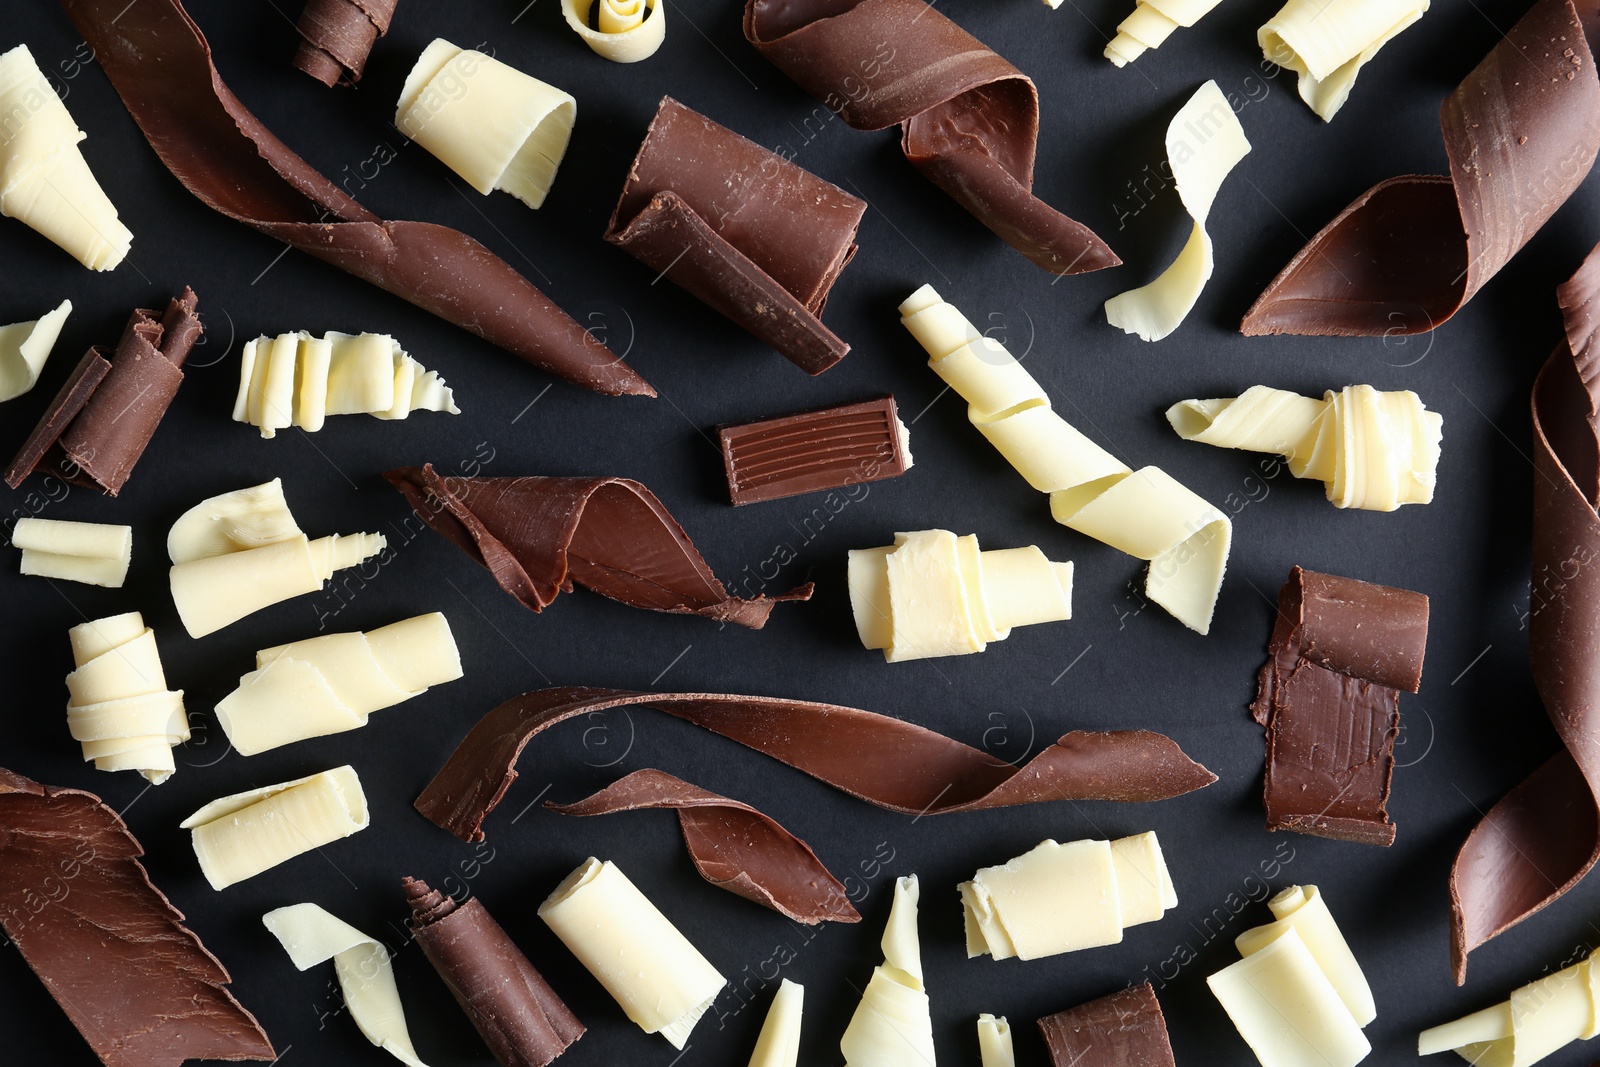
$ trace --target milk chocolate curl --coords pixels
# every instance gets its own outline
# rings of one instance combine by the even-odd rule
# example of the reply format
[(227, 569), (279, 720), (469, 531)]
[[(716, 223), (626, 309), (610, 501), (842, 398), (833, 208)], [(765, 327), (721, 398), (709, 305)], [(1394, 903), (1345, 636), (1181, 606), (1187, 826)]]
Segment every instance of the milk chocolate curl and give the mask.
[(812, 375), (820, 374), (843, 358), (850, 348), (819, 320), (830, 289), (856, 251), (855, 236), (867, 203), (668, 97), (663, 97), (630, 172), (604, 239), (624, 249), (766, 343)]
[(977, 219), (1038, 266), (1054, 274), (1075, 274), (1119, 265), (1121, 261), (1091, 230), (1040, 201), (1031, 192), (1039, 126), (1038, 93), (1031, 79), (922, 0), (746, 0), (744, 35), (763, 55), (857, 130), (875, 130), (901, 125), (903, 151), (908, 160)]
[(1174, 1058), (1163, 1014), (1151, 984), (1147, 982), (1040, 1019), (1036, 1023), (1046, 1041), (1054, 1067), (1174, 1067)]
[(187, 1060), (274, 1060), (276, 1053), (256, 1019), (228, 993), (229, 973), (182, 922), (183, 916), (152, 883), (138, 858), (144, 851), (117, 814), (90, 792), (42, 785), (6, 769), (0, 772), (0, 925), (106, 1067), (176, 1067)]
[(1155, 801), (1178, 796), (1211, 784), (1217, 777), (1191, 759), (1170, 738), (1148, 731), (1068, 732), (1020, 768), (994, 759), (992, 755), (906, 721), (859, 709), (800, 700), (712, 693), (651, 693), (584, 687), (559, 687), (529, 692), (497, 706), (473, 727), (414, 804), (433, 823), (468, 841), (483, 841), (482, 823), (518, 776), (514, 766), (524, 746), (544, 730), (574, 717), (619, 707), (648, 706), (729, 738), (868, 803), (889, 810), (918, 816), (999, 808), (1055, 800)]
[(1450, 176), (1401, 176), (1384, 181), (1366, 192), (1311, 240), (1269, 285), (1244, 318), (1240, 331), (1248, 335), (1275, 334), (1384, 336), (1425, 332), (1445, 322), (1512, 258), (1581, 184), (1600, 149), (1600, 80), (1596, 74), (1592, 35), (1600, 25), (1600, 0), (1539, 0), (1443, 103), (1440, 116)]
[(421, 519), (490, 570), (501, 587), (535, 612), (540, 612), (561, 592), (571, 592), (575, 583), (634, 607), (665, 612), (695, 614), (760, 630), (778, 602), (810, 599), (811, 582), (772, 598), (763, 594), (747, 599), (730, 595), (665, 506), (640, 482), (622, 478), (470, 478), (441, 476), (429, 465), (391, 470), (383, 475), (405, 496)]
[(655, 395), (649, 385), (500, 258), (465, 233), (431, 223), (384, 220), (352, 199), (279, 140), (228, 89), (214, 66), (207, 41), (178, 0), (61, 0), (65, 8), (161, 160), (187, 189), (211, 208), (384, 289), (574, 384), (606, 394)]
[(704, 789), (662, 771), (647, 768), (631, 773), (587, 798), (570, 804), (544, 803), (547, 808), (565, 815), (588, 816), (652, 808), (669, 808), (677, 811), (686, 846), (697, 870), (708, 882), (783, 914), (794, 921), (810, 925), (826, 921), (859, 922), (860, 916), (847, 897), (845, 887), (830, 873), (807, 844), (755, 808)]
[(197, 297), (187, 286), (181, 296), (172, 299), (160, 317), (151, 309), (135, 309), (114, 352), (98, 345), (89, 349), (7, 469), (4, 480), (13, 490), (42, 465), (70, 482), (116, 497), (154, 434), (184, 377), (180, 367), (204, 330), (196, 313)]
[(1558, 292), (1567, 335), (1541, 370), (1532, 395), (1534, 449), (1532, 570), (1537, 594), (1528, 620), (1532, 677), (1565, 748), (1499, 801), (1469, 835), (1454, 863), (1450, 884), (1453, 920), (1452, 957), (1457, 984), (1464, 981), (1468, 952), (1572, 890), (1600, 857), (1600, 660), (1594, 653), (1600, 630), (1600, 434), (1600, 345), (1596, 344), (1600, 315), (1600, 251), (1598, 247)]
[(892, 395), (873, 400), (816, 409), (717, 429), (732, 504), (736, 506), (896, 477), (906, 472), (912, 464), (906, 427), (900, 422)]
[(296, 27), (302, 39), (293, 60), (296, 67), (329, 87), (341, 83), (353, 85), (360, 81), (366, 61), (375, 42), (388, 31), (398, 0), (308, 0)]
[(408, 877), (401, 884), (413, 913), (409, 924), (420, 946), (498, 1062), (507, 1067), (543, 1067), (558, 1058), (586, 1029), (475, 897), (461, 904), (429, 887), (424, 881)]
[(1268, 827), (1382, 846), (1392, 845), (1396, 831), (1385, 810), (1394, 765), (1393, 750), (1399, 727), (1398, 691), (1418, 691), (1427, 635), (1429, 602), (1423, 594), (1295, 568), (1280, 591), (1277, 617), (1252, 708), (1253, 718), (1267, 729), (1265, 796)]

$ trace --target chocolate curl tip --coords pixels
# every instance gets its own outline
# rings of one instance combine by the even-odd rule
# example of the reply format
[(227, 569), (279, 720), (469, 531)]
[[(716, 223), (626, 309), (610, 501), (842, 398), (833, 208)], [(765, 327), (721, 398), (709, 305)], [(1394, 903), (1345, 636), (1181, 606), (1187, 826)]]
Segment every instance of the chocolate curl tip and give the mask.
[(330, 88), (338, 84), (355, 85), (360, 81), (371, 50), (377, 39), (387, 34), (398, 0), (308, 0), (296, 26), (301, 39), (293, 60), (294, 66)]

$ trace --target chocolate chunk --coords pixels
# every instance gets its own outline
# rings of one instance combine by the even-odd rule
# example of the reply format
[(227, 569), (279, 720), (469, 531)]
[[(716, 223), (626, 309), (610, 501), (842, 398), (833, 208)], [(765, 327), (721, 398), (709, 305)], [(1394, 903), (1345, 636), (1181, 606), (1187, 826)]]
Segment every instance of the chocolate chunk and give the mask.
[(277, 138), (227, 89), (213, 63), (208, 43), (178, 0), (61, 0), (65, 8), (161, 160), (190, 192), (215, 210), (365, 280), (459, 326), (572, 383), (606, 394), (656, 395), (649, 385), (499, 257), (464, 233), (437, 224), (384, 220), (352, 199)]
[(1600, 659), (1594, 655), (1595, 622), (1600, 613), (1600, 415), (1600, 382), (1595, 375), (1600, 304), (1600, 250), (1598, 246), (1558, 292), (1567, 336), (1544, 365), (1533, 389), (1534, 462), (1532, 540), (1533, 606), (1528, 619), (1530, 662), (1535, 683), (1565, 748), (1493, 806), (1468, 837), (1456, 859), (1450, 881), (1453, 924), (1452, 957), (1456, 982), (1464, 982), (1468, 952), (1558, 899), (1577, 884), (1600, 858), (1600, 715), (1593, 694), (1600, 691)]
[(575, 583), (633, 607), (672, 613), (688, 613), (760, 630), (778, 602), (810, 599), (811, 582), (775, 597), (760, 595), (747, 599), (730, 595), (665, 506), (641, 482), (620, 478), (467, 478), (439, 476), (430, 465), (390, 470), (383, 476), (405, 495), (420, 519), (489, 569), (501, 587), (535, 612), (541, 611), (561, 592), (570, 592)]
[(375, 42), (388, 31), (398, 0), (308, 0), (296, 27), (302, 39), (292, 62), (296, 67), (329, 87), (341, 83), (353, 85), (360, 81), (366, 61)]
[(1163, 1014), (1151, 985), (1147, 982), (1040, 1019), (1037, 1024), (1047, 1043), (1054, 1067), (1174, 1067), (1174, 1058)]
[(1403, 176), (1384, 181), (1360, 197), (1313, 238), (1276, 277), (1246, 314), (1240, 329), (1246, 334), (1387, 335), (1424, 333), (1445, 322), (1515, 255), (1580, 185), (1600, 150), (1600, 84), (1595, 67), (1593, 34), (1600, 25), (1600, 6), (1593, 0), (1539, 0), (1442, 104), (1441, 123), (1451, 176)]
[(908, 160), (977, 219), (1041, 268), (1056, 274), (1075, 274), (1119, 265), (1121, 261), (1091, 230), (1042, 203), (1031, 191), (1039, 125), (1037, 90), (1031, 80), (924, 0), (746, 0), (744, 35), (763, 55), (857, 130), (877, 130), (900, 124), (903, 151)]
[(1296, 568), (1280, 591), (1276, 623), (1269, 644), (1269, 658), (1261, 668), (1252, 715), (1267, 731), (1265, 798), (1268, 827), (1387, 847), (1394, 841), (1395, 827), (1385, 811), (1393, 769), (1393, 749), (1399, 727), (1398, 690), (1418, 691), (1427, 636), (1428, 598), (1422, 594)]
[(832, 285), (856, 251), (855, 236), (867, 204), (769, 150), (733, 132), (668, 97), (663, 97), (633, 164), (605, 236), (814, 375), (829, 369), (850, 349), (819, 318)]
[(647, 768), (631, 773), (589, 797), (570, 804), (545, 803), (545, 807), (565, 815), (588, 816), (651, 808), (676, 809), (685, 843), (698, 872), (709, 882), (807, 925), (828, 921), (858, 923), (860, 916), (847, 897), (845, 888), (825, 867), (809, 846), (769, 817), (750, 806), (693, 785), (665, 772)]
[(650, 693), (583, 687), (559, 687), (526, 693), (497, 706), (473, 727), (414, 804), (426, 818), (466, 841), (483, 841), (482, 821), (499, 803), (516, 776), (515, 763), (525, 745), (545, 729), (577, 716), (617, 707), (648, 706), (741, 743), (872, 805), (919, 816), (997, 808), (1055, 800), (1155, 801), (1175, 797), (1212, 784), (1217, 777), (1187, 757), (1173, 740), (1151, 731), (1068, 732), (1020, 768), (943, 735), (905, 721), (859, 709), (799, 700), (711, 693)]
[(507, 1067), (542, 1067), (558, 1058), (586, 1029), (475, 897), (461, 904), (429, 887), (424, 881), (407, 877), (401, 884), (413, 913), (410, 924), (416, 940), (499, 1063)]
[(892, 395), (870, 401), (820, 408), (750, 423), (718, 427), (731, 503), (736, 506), (896, 477), (908, 470), (912, 463)]
[(0, 767), (0, 919), (0, 925), (106, 1067), (176, 1067), (189, 1059), (274, 1060), (276, 1053), (257, 1020), (228, 993), (229, 973), (182, 921), (184, 917), (151, 882), (139, 858), (144, 851), (117, 814), (90, 792), (45, 786)]

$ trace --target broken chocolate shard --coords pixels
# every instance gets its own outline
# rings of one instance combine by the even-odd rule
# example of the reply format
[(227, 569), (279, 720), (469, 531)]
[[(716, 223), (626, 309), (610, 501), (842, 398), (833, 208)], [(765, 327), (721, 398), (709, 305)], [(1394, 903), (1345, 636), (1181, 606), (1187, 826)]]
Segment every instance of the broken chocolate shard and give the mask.
[(1055, 1067), (1174, 1067), (1174, 1057), (1163, 1014), (1151, 984), (1147, 982), (1039, 1019), (1037, 1024), (1045, 1040)]
[(1446, 322), (1525, 245), (1582, 182), (1600, 150), (1600, 80), (1596, 74), (1593, 36), (1600, 24), (1600, 4), (1593, 0), (1538, 0), (1445, 101), (1440, 119), (1451, 175), (1403, 176), (1386, 180), (1362, 195), (1309, 242), (1273, 280), (1245, 316), (1240, 331), (1247, 335), (1275, 334), (1385, 336), (1426, 332)]
[(184, 917), (152, 883), (139, 858), (144, 851), (117, 814), (90, 792), (42, 785), (6, 769), (0, 773), (0, 925), (106, 1067), (176, 1067), (187, 1060), (274, 1060), (276, 1053), (258, 1022), (228, 993), (229, 973), (182, 921)]
[(729, 594), (679, 524), (650, 490), (637, 481), (616, 477), (562, 478), (557, 477), (473, 478), (440, 476), (429, 465), (391, 470), (383, 476), (404, 495), (422, 520), (488, 569), (500, 586), (536, 613), (545, 609), (560, 592), (570, 592), (575, 584), (634, 607), (664, 612), (694, 614), (759, 630), (779, 602), (810, 599), (811, 582), (774, 597), (759, 594), (747, 599)]
[(545, 1067), (585, 1033), (585, 1028), (475, 896), (461, 904), (417, 879), (407, 877), (401, 884), (413, 913), (409, 924), (420, 946), (498, 1062), (506, 1067)]
[(330, 88), (339, 83), (354, 85), (360, 81), (367, 59), (376, 40), (388, 32), (398, 0), (308, 0), (296, 27), (302, 39), (293, 60), (296, 67)]
[(433, 823), (468, 841), (483, 841), (482, 823), (517, 778), (515, 766), (522, 749), (543, 730), (577, 716), (618, 707), (648, 706), (745, 745), (861, 800), (888, 810), (921, 816), (990, 809), (1057, 800), (1157, 801), (1178, 796), (1214, 783), (1217, 777), (1187, 756), (1169, 737), (1145, 730), (1067, 733), (1019, 768), (951, 738), (900, 719), (854, 708), (800, 700), (713, 693), (652, 693), (584, 687), (558, 687), (525, 693), (494, 708), (471, 729), (414, 804)]
[(912, 466), (906, 429), (899, 419), (892, 395), (874, 400), (817, 409), (717, 429), (732, 504), (736, 506), (897, 477)]
[(1264, 795), (1268, 827), (1387, 847), (1394, 842), (1395, 827), (1386, 813), (1399, 725), (1399, 691), (1416, 692), (1420, 683), (1427, 633), (1429, 602), (1423, 594), (1295, 568), (1280, 591), (1268, 658), (1260, 670), (1252, 715), (1268, 731)]
[(849, 900), (844, 886), (829, 872), (808, 845), (756, 808), (704, 789), (662, 771), (648, 768), (633, 772), (587, 798), (568, 804), (545, 802), (547, 808), (565, 815), (590, 816), (653, 808), (673, 808), (678, 815), (685, 843), (696, 869), (708, 882), (769, 908), (797, 922), (810, 925), (828, 921), (854, 923), (861, 917)]
[(1031, 191), (1039, 125), (1038, 93), (1031, 79), (923, 0), (746, 0), (744, 35), (765, 57), (854, 128), (868, 131), (901, 125), (901, 149), (909, 161), (978, 220), (1037, 265), (1053, 274), (1075, 274), (1118, 265), (1121, 261), (1091, 230), (1038, 200)]
[(227, 89), (215, 67), (207, 41), (178, 0), (61, 0), (65, 8), (159, 158), (189, 191), (212, 209), (350, 273), (460, 327), (569, 382), (605, 394), (655, 395), (649, 384), (505, 262), (472, 237), (443, 225), (382, 219), (351, 198), (278, 139)]
[(856, 252), (855, 237), (867, 203), (668, 97), (663, 97), (631, 168), (605, 237), (765, 342), (813, 376), (827, 370), (848, 352), (850, 348), (819, 320), (831, 286)]

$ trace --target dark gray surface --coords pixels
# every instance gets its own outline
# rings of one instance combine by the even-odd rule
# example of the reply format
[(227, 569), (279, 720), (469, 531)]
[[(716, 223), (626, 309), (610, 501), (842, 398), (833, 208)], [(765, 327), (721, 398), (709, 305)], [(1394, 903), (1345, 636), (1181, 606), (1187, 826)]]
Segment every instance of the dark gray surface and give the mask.
[[(1180, 1065), (1253, 1062), (1203, 980), (1236, 957), (1232, 936), (1267, 917), (1263, 885), (1320, 884), (1378, 996), (1371, 1065), (1412, 1063), (1416, 1031), (1479, 1008), (1599, 939), (1600, 878), (1475, 954), (1464, 991), (1448, 977), (1446, 873), (1469, 826), (1557, 745), (1526, 671), (1529, 538), (1528, 387), (1560, 329), (1553, 293), (1600, 233), (1593, 180), (1464, 312), (1430, 338), (1244, 340), (1234, 330), (1248, 303), (1309, 234), (1380, 177), (1444, 170), (1437, 105), (1523, 9), (1516, 0), (1443, 3), (1380, 54), (1333, 125), (1325, 127), (1256, 53), (1255, 30), (1277, 3), (1234, 0), (1121, 72), (1098, 56), (1125, 0), (945, 0), (941, 9), (1038, 80), (1044, 105), (1038, 191), (1097, 230), (1128, 263), (1121, 269), (1055, 282), (988, 234), (903, 162), (894, 135), (852, 132), (760, 58), (741, 38), (737, 0), (670, 5), (667, 45), (648, 62), (618, 67), (591, 54), (561, 21), (557, 0), (403, 4), (360, 89), (328, 91), (289, 67), (297, 2), (193, 4), (231, 87), (288, 143), (386, 217), (444, 221), (479, 237), (605, 338), (661, 391), (661, 400), (599, 398), (560, 383), (405, 303), (206, 210), (163, 169), (54, 4), (6, 0), (4, 47), (23, 40), (63, 83), (90, 162), (136, 236), (129, 262), (95, 276), (13, 220), (0, 223), (0, 322), (35, 317), (68, 295), (77, 307), (37, 390), (5, 406), (0, 451), (9, 456), (87, 345), (114, 341), (129, 310), (194, 285), (209, 332), (173, 408), (119, 501), (76, 489), (63, 501), (0, 490), (0, 514), (132, 523), (137, 533), (129, 585), (116, 591), (17, 577), (14, 551), (0, 561), (0, 671), (6, 679), (4, 765), (45, 782), (91, 789), (126, 813), (155, 880), (188, 916), (291, 1065), (391, 1063), (342, 1016), (330, 966), (300, 975), (258, 921), (267, 909), (308, 899), (398, 947), (395, 967), (419, 1054), (434, 1066), (491, 1062), (417, 949), (403, 944), (402, 875), (478, 894), (590, 1028), (562, 1064), (671, 1063), (675, 1050), (638, 1030), (535, 917), (536, 904), (586, 855), (613, 858), (731, 980), (757, 990), (774, 971), (807, 985), (803, 1062), (828, 1063), (879, 953), (892, 875), (921, 875), (923, 957), (943, 1062), (976, 1062), (975, 1013), (1010, 1016), (1022, 1065), (1047, 1062), (1033, 1018), (1155, 976)], [(814, 602), (780, 607), (762, 633), (632, 610), (580, 590), (533, 616), (458, 551), (430, 533), (403, 544), (370, 584), (282, 604), (198, 642), (183, 634), (166, 587), (165, 529), (199, 498), (282, 475), (294, 513), (310, 534), (395, 529), (407, 510), (378, 472), (423, 461), (456, 470), (476, 456), (487, 474), (615, 474), (638, 478), (660, 495), (726, 580), (754, 574), (786, 544), (798, 555), (769, 588), (816, 580)], [(646, 709), (559, 727), (532, 747), (482, 849), (462, 845), (409, 806), (467, 727), (499, 700), (546, 683), (741, 691), (827, 700), (907, 717), (1016, 760), (1069, 728), (1146, 727), (1167, 732), (1222, 778), (1209, 789), (1159, 805), (1060, 804), (916, 821), (865, 806), (764, 758)], [(664, 91), (870, 200), (858, 256), (837, 285), (825, 318), (856, 350), (814, 380), (599, 239), (644, 126)], [(1421, 590), (1433, 599), (1433, 623), (1421, 696), (1407, 698), (1391, 811), (1400, 833), (1389, 851), (1262, 830), (1260, 730), (1246, 717), (1278, 587), (1293, 564)], [(973, 430), (897, 321), (895, 304), (924, 280), (1027, 358), (1065, 416), (1134, 466), (1155, 463), (1236, 516), (1234, 551), (1211, 636), (1200, 638), (1139, 598), (1140, 564), (1051, 522), (1047, 506)], [(1333, 510), (1317, 483), (1255, 478), (1257, 457), (1180, 442), (1160, 413), (1182, 397), (1232, 395), (1257, 382), (1314, 393), (1356, 382), (1416, 390), (1446, 421), (1437, 501), (1386, 515)], [(976, 533), (989, 548), (1033, 543), (1078, 565), (1073, 622), (1026, 628), (979, 656), (888, 666), (856, 643), (844, 583), (844, 552), (929, 526)], [(447, 613), (463, 652), (466, 678), (375, 716), (369, 728), (245, 759), (230, 753), (209, 711), (262, 648), (318, 631), (368, 628), (431, 609)], [(955, 883), (1048, 837), (1116, 836), (1158, 830), (1182, 903), (1161, 922), (1131, 929), (1122, 944), (1028, 963), (965, 959)], [(389, 124), (408, 64), (435, 35), (480, 46), (578, 96), (574, 142), (543, 211), (473, 191)], [(697, 879), (668, 812), (569, 820), (528, 805), (538, 797), (570, 800), (638, 767), (656, 766), (757, 805), (800, 834), (861, 899), (862, 924), (806, 931)], [(389, 423), (353, 416), (269, 442), (229, 420), (243, 338), (297, 329), (389, 332), (452, 385), (464, 413)], [(814, 497), (729, 509), (712, 425), (893, 390), (912, 429), (916, 468), (833, 515)], [(69, 625), (136, 608), (156, 630), (171, 683), (185, 690), (195, 734), (165, 786), (81, 765), (63, 720)], [(1152, 346), (1105, 325), (1100, 302), (1159, 273), (1189, 230), (1170, 189), (1141, 211), (1128, 188), (1159, 164), (1170, 114), (1208, 77), (1237, 98), (1253, 151), (1224, 185), (1213, 214), (1218, 272), (1182, 329)], [(374, 809), (370, 830), (218, 894), (206, 887), (178, 821), (208, 799), (347, 762), (358, 767)], [(91, 1064), (94, 1059), (15, 951), (0, 951), (0, 1012), (9, 1063)], [(776, 981), (745, 1006), (729, 991), (696, 1030), (681, 1064), (744, 1064)], [(1548, 1062), (1577, 1065), (1596, 1053), (1579, 1046)]]

